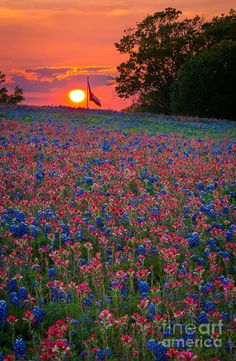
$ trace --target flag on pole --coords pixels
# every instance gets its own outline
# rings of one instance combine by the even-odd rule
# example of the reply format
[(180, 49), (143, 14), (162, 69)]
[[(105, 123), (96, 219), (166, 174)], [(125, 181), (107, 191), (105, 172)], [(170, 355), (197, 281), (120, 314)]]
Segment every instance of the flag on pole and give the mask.
[(101, 106), (101, 102), (100, 101), (92, 92), (90, 86), (89, 81), (87, 78), (88, 93), (88, 101), (93, 101), (96, 105)]

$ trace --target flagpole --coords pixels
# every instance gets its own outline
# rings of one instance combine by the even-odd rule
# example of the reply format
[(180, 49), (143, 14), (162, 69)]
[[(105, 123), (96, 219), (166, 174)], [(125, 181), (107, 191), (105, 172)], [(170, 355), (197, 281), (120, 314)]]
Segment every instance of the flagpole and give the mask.
[(89, 103), (88, 94), (88, 76), (87, 79), (87, 111), (88, 109), (88, 101)]

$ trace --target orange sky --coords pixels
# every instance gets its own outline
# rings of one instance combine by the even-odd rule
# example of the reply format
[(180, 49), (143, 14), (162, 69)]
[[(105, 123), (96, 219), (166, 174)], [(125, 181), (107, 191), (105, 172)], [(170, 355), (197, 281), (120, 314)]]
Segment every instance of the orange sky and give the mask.
[[(129, 104), (122, 99), (118, 98), (110, 82), (115, 73), (116, 66), (125, 58), (115, 50), (114, 43), (122, 38), (124, 29), (134, 26), (148, 14), (163, 10), (167, 7), (174, 7), (182, 11), (185, 16), (200, 15), (206, 19), (219, 14), (228, 12), (236, 3), (232, 0), (191, 0), (174, 0), (170, 1), (158, 0), (58, 0), (0, 0), (0, 23), (1, 45), (0, 70), (8, 76), (7, 88), (14, 87), (16, 83), (23, 88), (27, 104), (55, 104), (72, 105), (68, 100), (67, 93), (70, 89), (77, 88), (86, 89), (86, 78), (89, 74), (92, 91), (101, 100), (103, 108), (121, 109)], [(90, 103), (91, 108), (96, 108), (96, 104)]]

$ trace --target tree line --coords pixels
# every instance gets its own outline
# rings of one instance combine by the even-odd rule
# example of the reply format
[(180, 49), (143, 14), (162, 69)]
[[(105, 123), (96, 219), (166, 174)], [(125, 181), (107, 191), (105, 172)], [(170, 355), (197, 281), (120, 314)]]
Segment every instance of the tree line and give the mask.
[(114, 45), (120, 53), (128, 55), (128, 59), (117, 66), (118, 74), (115, 80), (117, 94), (122, 98), (133, 98), (133, 103), (128, 109), (134, 111), (222, 118), (235, 119), (236, 88), (236, 12), (232, 9), (226, 14), (214, 17), (211, 21), (205, 21), (198, 16), (182, 19), (182, 11), (172, 8), (166, 8), (165, 10), (149, 15), (141, 22), (137, 23), (136, 27), (125, 30), (123, 38)]
[[(5, 87), (0, 88), (0, 104), (17, 104), (23, 101), (24, 100), (23, 93), (23, 89), (18, 86), (16, 86), (14, 92), (14, 93), (9, 95), (8, 92), (7, 88)], [(6, 75), (4, 74), (0, 71), (0, 85), (6, 81)]]

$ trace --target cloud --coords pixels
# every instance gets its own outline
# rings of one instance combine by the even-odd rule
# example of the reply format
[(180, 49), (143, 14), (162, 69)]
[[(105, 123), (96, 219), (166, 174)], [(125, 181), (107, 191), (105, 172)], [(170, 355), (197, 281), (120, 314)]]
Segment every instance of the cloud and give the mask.
[[(28, 18), (30, 20), (33, 18), (44, 18), (62, 14), (67, 15), (86, 16), (84, 17), (93, 16), (113, 16), (117, 17), (129, 15), (131, 13), (131, 9), (129, 7), (126, 2), (116, 1), (110, 1), (108, 4), (106, 1), (100, 2), (100, 4), (93, 0), (87, 0), (86, 3), (76, 0), (59, 0), (55, 1), (33, 0), (23, 1), (19, 0), (1, 0), (0, 7), (0, 18), (22, 20)], [(126, 4), (123, 6), (119, 5)]]
[(30, 69), (22, 70), (17, 70), (13, 71), (14, 74), (21, 76), (28, 80), (36, 81), (41, 82), (52, 82), (66, 80), (70, 80), (78, 76), (82, 76), (101, 75), (110, 76), (114, 74), (116, 70), (114, 67), (110, 66), (70, 66), (72, 67), (66, 66), (49, 66), (47, 67), (38, 67)]
[(66, 94), (69, 89), (78, 88), (86, 89), (87, 77), (89, 75), (90, 82), (93, 89), (99, 87), (109, 87), (113, 79), (114, 71), (114, 67), (102, 66), (86, 66), (82, 67), (76, 66), (72, 67), (66, 66), (57, 67), (53, 66), (43, 67), (39, 67), (30, 69), (20, 70), (14, 69), (8, 78), (7, 84), (10, 90), (13, 90), (16, 85), (18, 85), (23, 88), (26, 102), (31, 103), (38, 101), (39, 103), (43, 104), (43, 100), (47, 105), (50, 98), (55, 94), (59, 93)]

